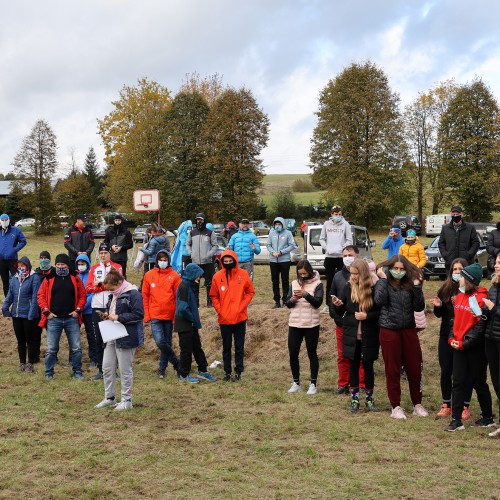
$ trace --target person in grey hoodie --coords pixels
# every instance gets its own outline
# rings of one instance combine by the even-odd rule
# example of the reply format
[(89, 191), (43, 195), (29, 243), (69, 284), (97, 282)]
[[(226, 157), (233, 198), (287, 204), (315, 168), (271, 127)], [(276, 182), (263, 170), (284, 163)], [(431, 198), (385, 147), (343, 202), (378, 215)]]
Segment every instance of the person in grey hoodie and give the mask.
[(270, 267), (273, 291), (274, 304), (273, 308), (281, 308), (280, 297), (280, 275), (282, 286), (282, 300), (284, 306), (289, 290), (289, 272), (291, 264), (291, 253), (297, 246), (292, 234), (285, 226), (285, 220), (281, 217), (276, 217), (273, 222), (273, 226), (268, 235), (267, 246), (270, 258)]
[[(320, 243), (325, 255), (324, 265), (327, 283), (325, 289), (330, 290), (335, 273), (343, 268), (343, 248), (354, 243), (350, 224), (344, 219), (342, 208), (338, 206), (333, 206), (331, 212), (331, 216), (328, 220), (324, 222), (320, 237)], [(331, 300), (327, 293), (326, 301), (328, 306)]]

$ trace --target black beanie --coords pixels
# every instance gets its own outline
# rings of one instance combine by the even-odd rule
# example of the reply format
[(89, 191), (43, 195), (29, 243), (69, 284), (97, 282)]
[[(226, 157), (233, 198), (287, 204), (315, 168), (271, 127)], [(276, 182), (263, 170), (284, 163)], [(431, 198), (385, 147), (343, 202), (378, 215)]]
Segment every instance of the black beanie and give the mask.
[(49, 252), (47, 251), (41, 251), (39, 257), (41, 259), (51, 259), (51, 256)]
[(67, 254), (58, 254), (55, 259), (55, 264), (61, 263), (69, 266), (70, 262), (69, 257)]

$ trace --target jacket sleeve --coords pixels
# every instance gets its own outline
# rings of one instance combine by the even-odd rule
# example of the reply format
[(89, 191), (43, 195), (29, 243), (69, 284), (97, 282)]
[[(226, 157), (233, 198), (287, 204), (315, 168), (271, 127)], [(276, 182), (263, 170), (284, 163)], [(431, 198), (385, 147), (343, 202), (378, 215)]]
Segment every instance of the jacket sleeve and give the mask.
[(306, 301), (308, 301), (314, 308), (318, 309), (321, 305), (323, 301), (324, 290), (323, 285), (322, 283), (319, 283), (316, 287), (313, 294), (311, 294), (307, 293), (305, 297), (304, 297)]
[(468, 257), (469, 255), (469, 261), (473, 259), (479, 249), (480, 244), (476, 229), (472, 225), (471, 230), (469, 248)]
[(437, 318), (441, 318), (443, 315), (443, 309), (444, 305), (440, 305), (442, 306), (434, 306), (433, 310), (434, 314)]
[(292, 295), (293, 291), (292, 290), (292, 286), (290, 285), (287, 296), (285, 300), (285, 304), (287, 308), (291, 308), (295, 307), (296, 303), (296, 302), (292, 300)]
[(213, 230), (210, 237), (211, 247), (211, 248), (207, 256), (213, 258), (215, 255), (217, 251), (218, 246), (217, 241), (217, 236), (215, 232)]
[(78, 250), (73, 246), (72, 241), (71, 232), (72, 226), (69, 226), (66, 231), (66, 233), (64, 239), (64, 247), (70, 252), (76, 254), (78, 253)]
[(326, 237), (326, 232), (325, 225), (323, 225), (320, 236), (319, 241), (321, 246), (323, 250), (326, 250), (327, 246)]
[[(185, 246), (186, 249), (190, 256), (192, 252), (192, 238), (191, 233), (190, 231), (186, 241)], [(143, 250), (144, 252), (144, 249)]]
[(273, 254), (274, 250), (272, 246), (272, 241), (271, 237), (274, 230), (275, 229), (271, 229), (268, 235), (266, 246), (270, 257), (272, 257), (272, 252)]
[(176, 309), (176, 315), (181, 317), (194, 324), (195, 318), (191, 311), (189, 307), (189, 290), (187, 286), (179, 287), (177, 294)]
[(500, 252), (500, 248), (495, 247), (494, 242), (494, 236), (493, 232), (489, 232), (487, 236), (487, 253), (492, 256), (497, 256)]
[(37, 296), (39, 289), (41, 285), (40, 278), (36, 274), (32, 276), (32, 293), (30, 309), (28, 315), (28, 320), (33, 320), (39, 317), (39, 309), (37, 301)]
[[(14, 296), (13, 294), (11, 285), (9, 285), (9, 289), (6, 297), (3, 303), (2, 308), (2, 313), (4, 317), (11, 317), (10, 306), (12, 305)], [(10, 284), (11, 282), (12, 284), (12, 278), (11, 280)]]
[(241, 309), (243, 310), (247, 308), (250, 303), (255, 295), (255, 291), (251, 280), (249, 275), (245, 284), (245, 289), (244, 287), (245, 294), (243, 298), (242, 303)]
[(219, 294), (219, 291), (218, 280), (212, 278), (212, 281), (210, 290), (209, 295), (212, 302), (212, 304), (217, 314), (220, 314), (221, 306)]
[(417, 264), (420, 269), (422, 269), (425, 267), (427, 260), (427, 259), (423, 245), (420, 244), (418, 248), (418, 264)]
[[(125, 238), (123, 246), (122, 245), (122, 250), (128, 250), (133, 248), (133, 241), (131, 232), (127, 229), (125, 233)], [(168, 241), (168, 236), (167, 239)]]
[(27, 243), (26, 238), (21, 230), (19, 230), (17, 236), (16, 241), (16, 245), (14, 249), (15, 252), (19, 252), (21, 249), (25, 247)]
[(255, 246), (255, 248), (253, 251), (253, 253), (258, 255), (259, 254), (261, 253), (261, 249), (260, 245), (258, 241), (258, 238), (254, 235), (253, 234), (252, 242)]
[(398, 254), (402, 255), (407, 258), (409, 258), (409, 245), (408, 245), (404, 243), (404, 244), (401, 245), (398, 250)]
[(154, 255), (157, 244), (156, 237), (153, 237), (148, 243), (148, 245), (142, 247), (142, 251), (145, 255), (149, 256)]
[(465, 334), (462, 342), (460, 348), (464, 350), (470, 350), (481, 342), (484, 336), (485, 331), (486, 327), (486, 321), (482, 319), (477, 323)]
[(144, 311), (142, 295), (136, 290), (134, 290), (129, 294), (130, 300), (130, 311), (125, 312), (118, 315), (118, 321), (123, 324), (132, 323), (137, 323), (143, 321), (144, 315)]
[(382, 243), (381, 248), (385, 250), (388, 250), (390, 247), (391, 240), (393, 240), (394, 239), (390, 236), (387, 236), (385, 240)]
[(295, 241), (293, 237), (293, 235), (289, 230), (288, 232), (287, 245), (280, 250), (280, 252), (282, 255), (290, 253), (293, 250), (298, 246)]
[(345, 237), (346, 241), (344, 247), (349, 245), (353, 245), (354, 243), (352, 230), (350, 224), (346, 222), (346, 226)]
[(374, 304), (371, 309), (367, 312), (367, 316), (366, 320), (370, 322), (374, 322), (377, 321), (380, 315), (380, 307), (375, 304)]
[(375, 285), (374, 296), (374, 301), (376, 305), (381, 306), (387, 305), (389, 300), (388, 283), (388, 279), (379, 279)]
[(95, 242), (93, 239), (93, 237), (91, 231), (90, 231), (87, 233), (88, 235), (87, 239), (88, 237), (86, 252), (89, 256), (93, 251), (95, 246)]
[(447, 255), (446, 238), (445, 236), (444, 225), (441, 231), (439, 239), (438, 244), (439, 251), (442, 257), (442, 258), (446, 260)]
[(89, 274), (87, 279), (86, 292), (87, 293), (96, 293), (103, 292), (104, 290), (103, 284), (101, 282), (96, 285), (94, 285), (94, 278), (95, 280), (94, 272), (98, 264), (94, 264), (90, 269)]
[(147, 323), (151, 320), (149, 309), (150, 291), (150, 283), (148, 277), (144, 276), (142, 288), (142, 292), (144, 315), (144, 322)]
[(105, 231), (104, 242), (111, 246), (111, 237), (110, 233), (111, 229), (109, 226)]
[(416, 312), (424, 311), (425, 309), (425, 301), (422, 288), (422, 285), (413, 285), (413, 310)]
[(48, 298), (47, 296), (49, 284), (49, 279), (44, 279), (38, 291), (37, 297), (37, 301), (42, 313), (45, 311), (50, 311), (50, 305), (48, 302)]
[(77, 296), (76, 304), (76, 308), (79, 308), (82, 312), (84, 308), (86, 303), (86, 292), (83, 283), (81, 279), (77, 277), (75, 277), (76, 285), (76, 298)]

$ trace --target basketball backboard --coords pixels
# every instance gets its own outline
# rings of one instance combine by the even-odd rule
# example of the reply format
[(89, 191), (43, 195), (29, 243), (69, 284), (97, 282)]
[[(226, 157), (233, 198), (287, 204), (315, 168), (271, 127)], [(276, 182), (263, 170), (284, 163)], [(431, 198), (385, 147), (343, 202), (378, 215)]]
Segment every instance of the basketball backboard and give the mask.
[(148, 190), (135, 190), (133, 194), (133, 207), (136, 212), (158, 212), (160, 209), (160, 195), (159, 190), (153, 189)]

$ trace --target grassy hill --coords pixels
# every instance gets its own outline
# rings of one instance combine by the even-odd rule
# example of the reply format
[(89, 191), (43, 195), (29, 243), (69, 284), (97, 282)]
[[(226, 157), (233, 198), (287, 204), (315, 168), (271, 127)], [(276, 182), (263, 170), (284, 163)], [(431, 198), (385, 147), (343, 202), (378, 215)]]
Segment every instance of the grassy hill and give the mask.
[[(273, 197), (280, 189), (287, 188), (292, 188), (293, 183), (298, 179), (310, 181), (312, 176), (309, 174), (269, 174), (264, 177), (262, 190), (261, 188), (258, 193), (268, 207), (271, 205)], [(322, 190), (317, 191), (301, 193), (294, 193), (296, 203), (303, 205), (318, 204), (321, 200), (326, 191)]]

